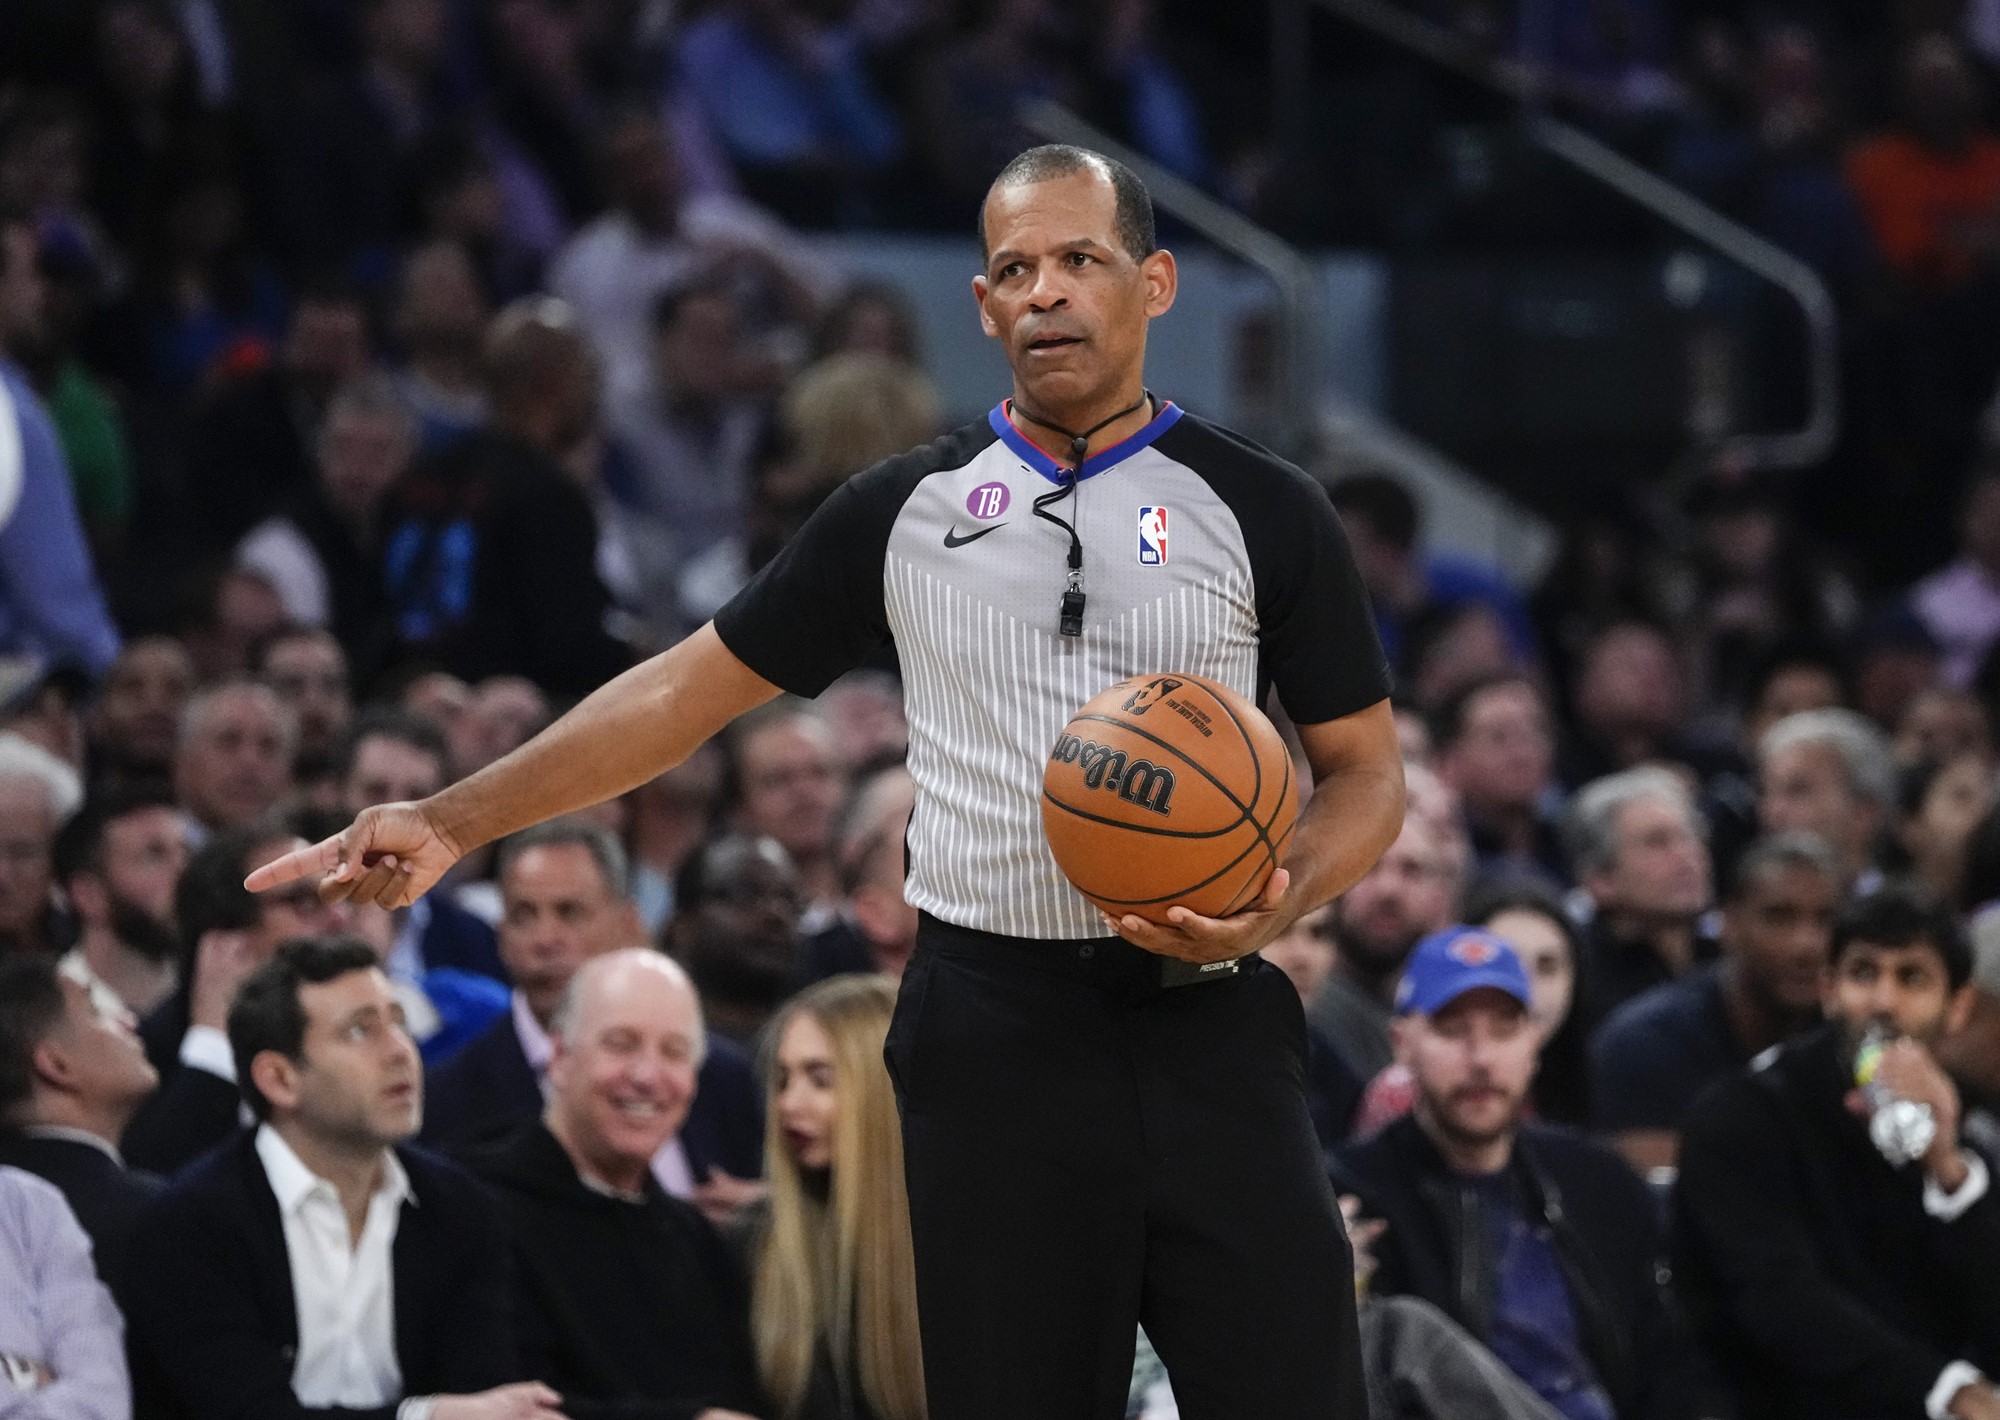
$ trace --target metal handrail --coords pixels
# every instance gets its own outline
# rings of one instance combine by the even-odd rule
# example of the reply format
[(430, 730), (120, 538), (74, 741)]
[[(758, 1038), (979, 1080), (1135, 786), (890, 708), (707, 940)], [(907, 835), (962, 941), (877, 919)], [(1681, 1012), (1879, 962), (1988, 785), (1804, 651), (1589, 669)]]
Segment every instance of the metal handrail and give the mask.
[(1810, 408), (1798, 429), (1777, 433), (1737, 435), (1725, 441), (1724, 452), (1741, 466), (1751, 468), (1799, 468), (1819, 462), (1830, 453), (1838, 437), (1841, 407), (1838, 359), (1838, 317), (1830, 292), (1816, 271), (1793, 255), (1627, 157), (1584, 130), (1542, 111), (1548, 87), (1535, 67), (1488, 55), (1454, 32), (1385, 0), (1314, 0), (1321, 7), (1430, 62), (1446, 68), (1526, 107), (1528, 137), (1541, 148), (1666, 222), (1679, 232), (1776, 286), (1798, 304), (1806, 327)]
[(1276, 440), (1284, 451), (1298, 457), (1309, 447), (1316, 420), (1320, 296), (1316, 271), (1297, 250), (1162, 165), (1128, 147), (1066, 107), (1052, 101), (1038, 100), (1024, 106), (1020, 118), (1031, 131), (1048, 140), (1091, 148), (1131, 167), (1145, 183), (1157, 207), (1267, 277), (1278, 289), (1277, 325), (1281, 355), (1281, 421)]

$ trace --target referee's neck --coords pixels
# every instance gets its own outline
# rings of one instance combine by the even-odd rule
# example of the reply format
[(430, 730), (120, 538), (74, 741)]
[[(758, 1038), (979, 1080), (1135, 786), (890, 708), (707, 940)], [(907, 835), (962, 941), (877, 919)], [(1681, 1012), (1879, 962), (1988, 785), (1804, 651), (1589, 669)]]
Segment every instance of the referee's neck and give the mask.
[(1071, 438), (1088, 433), (1087, 457), (1111, 447), (1143, 429), (1155, 415), (1154, 403), (1146, 398), (1143, 381), (1135, 379), (1130, 389), (1069, 405), (1043, 404), (1016, 386), (1010, 402), (1011, 419), (1016, 428), (1041, 450), (1062, 465), (1071, 465)]

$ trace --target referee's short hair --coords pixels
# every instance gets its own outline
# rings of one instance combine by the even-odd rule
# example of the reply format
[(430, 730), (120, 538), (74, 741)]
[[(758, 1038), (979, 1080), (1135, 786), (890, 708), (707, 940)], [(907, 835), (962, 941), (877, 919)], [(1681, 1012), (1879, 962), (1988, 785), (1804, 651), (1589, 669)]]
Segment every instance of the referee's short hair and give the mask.
[[(1154, 209), (1150, 194), (1139, 176), (1125, 164), (1092, 150), (1069, 144), (1045, 144), (1024, 151), (1003, 168), (988, 190), (988, 196), (1005, 187), (1038, 183), (1088, 171), (1100, 172), (1111, 182), (1115, 196), (1115, 230), (1120, 243), (1135, 262), (1144, 259), (1157, 249)], [(979, 227), (983, 255), (989, 251), (985, 229), (985, 202), (981, 205)]]

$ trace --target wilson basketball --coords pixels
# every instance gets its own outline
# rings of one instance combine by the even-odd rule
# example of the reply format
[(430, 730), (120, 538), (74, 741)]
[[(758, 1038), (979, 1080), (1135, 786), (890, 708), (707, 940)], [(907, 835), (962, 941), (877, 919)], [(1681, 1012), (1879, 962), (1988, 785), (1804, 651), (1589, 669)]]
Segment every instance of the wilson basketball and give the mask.
[(1041, 804), (1045, 832), (1059, 866), (1083, 895), (1114, 917), (1132, 913), (1163, 924), (1175, 904), (1212, 918), (1229, 915), (1254, 900), (1283, 858), (1295, 823), (1298, 798), (1290, 756), (1277, 730), (1253, 704), (1227, 687), (1202, 677), (1179, 674), (1126, 679), (1082, 706), (1057, 739), (1046, 766)]

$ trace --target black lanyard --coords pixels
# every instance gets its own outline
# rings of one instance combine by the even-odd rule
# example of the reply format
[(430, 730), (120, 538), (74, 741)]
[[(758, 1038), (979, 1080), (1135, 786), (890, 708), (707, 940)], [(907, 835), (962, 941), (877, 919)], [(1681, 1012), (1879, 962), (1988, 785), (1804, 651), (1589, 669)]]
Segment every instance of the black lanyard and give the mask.
[(1117, 412), (1080, 434), (1029, 413), (1016, 402), (1009, 405), (1012, 411), (1028, 421), (1058, 434), (1070, 441), (1069, 452), (1074, 467), (1061, 471), (1058, 488), (1035, 497), (1032, 507), (1034, 516), (1053, 523), (1065, 531), (1069, 538), (1067, 587), (1060, 600), (1059, 630), (1063, 636), (1079, 637), (1082, 632), (1086, 596), (1082, 589), (1082, 543), (1074, 525), (1050, 510), (1053, 505), (1076, 492), (1090, 437), (1109, 425), (1148, 405), (1153, 399), (1149, 391), (1143, 391), (1140, 400)]

